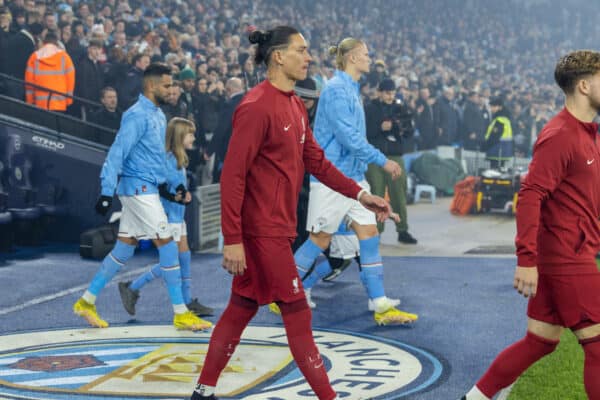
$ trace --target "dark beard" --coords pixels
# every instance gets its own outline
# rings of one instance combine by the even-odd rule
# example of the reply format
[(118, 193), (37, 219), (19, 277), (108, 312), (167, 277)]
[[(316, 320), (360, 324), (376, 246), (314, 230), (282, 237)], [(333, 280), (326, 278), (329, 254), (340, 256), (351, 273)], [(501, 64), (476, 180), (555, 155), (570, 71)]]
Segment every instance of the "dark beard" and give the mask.
[(158, 97), (160, 96), (155, 95), (155, 98), (157, 105), (162, 106), (169, 104), (165, 98)]

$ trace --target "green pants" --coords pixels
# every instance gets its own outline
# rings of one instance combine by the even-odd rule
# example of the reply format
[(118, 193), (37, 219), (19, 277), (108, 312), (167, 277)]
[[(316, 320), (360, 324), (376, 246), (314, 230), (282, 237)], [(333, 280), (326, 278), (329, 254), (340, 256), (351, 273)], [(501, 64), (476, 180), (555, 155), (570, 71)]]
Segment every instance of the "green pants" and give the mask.
[[(366, 173), (366, 177), (371, 189), (372, 194), (383, 197), (387, 186), (391, 205), (394, 212), (399, 214), (401, 220), (396, 225), (396, 232), (404, 232), (408, 230), (406, 202), (407, 188), (407, 177), (402, 156), (388, 156), (388, 159), (395, 161), (402, 167), (402, 175), (397, 179), (393, 181), (390, 174), (386, 172), (380, 167), (374, 164), (370, 164)], [(378, 223), (378, 229), (381, 233), (384, 227), (384, 223)]]

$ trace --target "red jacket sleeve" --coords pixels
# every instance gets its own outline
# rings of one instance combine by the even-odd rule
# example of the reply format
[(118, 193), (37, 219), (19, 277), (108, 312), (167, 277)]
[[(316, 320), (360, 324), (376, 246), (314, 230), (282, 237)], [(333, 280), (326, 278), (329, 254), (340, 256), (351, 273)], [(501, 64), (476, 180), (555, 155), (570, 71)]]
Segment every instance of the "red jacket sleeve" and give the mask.
[(541, 206), (543, 201), (548, 198), (566, 176), (571, 157), (572, 146), (568, 140), (569, 135), (559, 130), (547, 131), (545, 135), (541, 135), (535, 146), (532, 160), (529, 166), (527, 175), (523, 181), (518, 196), (516, 220), (517, 228), (517, 233), (515, 241), (518, 265), (522, 267), (531, 267), (537, 265), (537, 236), (539, 227)]
[(221, 222), (225, 245), (242, 243), (242, 221), (241, 214), (246, 186), (246, 176), (257, 155), (268, 130), (268, 114), (263, 112), (257, 112), (255, 103), (248, 103), (240, 106), (234, 113), (232, 127), (232, 134), (227, 151), (220, 180), (221, 196)]
[(315, 140), (311, 128), (307, 127), (303, 153), (303, 159), (306, 171), (314, 176), (321, 182), (333, 190), (342, 194), (350, 198), (356, 199), (359, 193), (362, 189), (355, 181), (347, 177), (334, 166), (330, 161), (326, 159), (322, 149)]

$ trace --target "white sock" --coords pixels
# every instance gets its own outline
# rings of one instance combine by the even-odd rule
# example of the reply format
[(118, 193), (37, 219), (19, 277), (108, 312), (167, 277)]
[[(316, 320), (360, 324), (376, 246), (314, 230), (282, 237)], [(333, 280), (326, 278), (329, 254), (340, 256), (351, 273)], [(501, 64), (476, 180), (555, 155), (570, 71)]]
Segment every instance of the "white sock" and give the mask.
[(202, 384), (198, 384), (196, 387), (195, 391), (199, 394), (203, 396), (208, 396), (206, 397), (213, 395), (215, 392), (215, 386), (210, 386)]
[(478, 386), (473, 386), (473, 387), (466, 395), (466, 399), (469, 400), (491, 400), (480, 391), (477, 387)]
[(97, 297), (87, 290), (86, 291), (82, 297), (87, 303), (94, 305)]
[(173, 305), (173, 307), (175, 314), (182, 314), (187, 312), (188, 310), (187, 306), (184, 304), (176, 304), (178, 305)]

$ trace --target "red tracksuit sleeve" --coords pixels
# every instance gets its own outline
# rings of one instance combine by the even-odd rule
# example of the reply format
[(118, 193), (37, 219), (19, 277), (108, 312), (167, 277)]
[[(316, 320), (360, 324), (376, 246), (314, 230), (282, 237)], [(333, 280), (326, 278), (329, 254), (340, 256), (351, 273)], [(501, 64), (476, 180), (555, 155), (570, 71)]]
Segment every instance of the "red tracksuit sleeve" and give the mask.
[(523, 181), (518, 196), (516, 220), (517, 226), (517, 234), (515, 240), (518, 266), (527, 267), (537, 266), (537, 236), (539, 227), (542, 202), (548, 198), (566, 176), (572, 153), (572, 146), (567, 139), (569, 135), (558, 130), (546, 131), (544, 135), (541, 134), (535, 146), (532, 160), (529, 166), (527, 175)]
[(303, 159), (306, 171), (314, 176), (321, 182), (333, 190), (342, 194), (350, 198), (356, 199), (359, 193), (362, 189), (355, 181), (347, 177), (334, 166), (330, 161), (326, 159), (322, 149), (315, 140), (312, 131), (309, 126), (306, 131), (303, 155)]
[(220, 180), (221, 198), (221, 222), (225, 245), (242, 243), (242, 219), (241, 215), (246, 187), (246, 176), (257, 155), (268, 130), (268, 115), (263, 112), (257, 112), (255, 103), (247, 103), (239, 106), (235, 112), (233, 118), (231, 139), (229, 143)]

